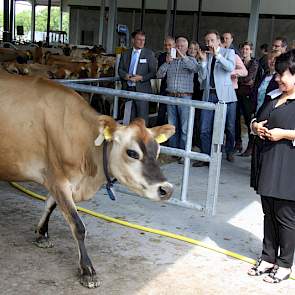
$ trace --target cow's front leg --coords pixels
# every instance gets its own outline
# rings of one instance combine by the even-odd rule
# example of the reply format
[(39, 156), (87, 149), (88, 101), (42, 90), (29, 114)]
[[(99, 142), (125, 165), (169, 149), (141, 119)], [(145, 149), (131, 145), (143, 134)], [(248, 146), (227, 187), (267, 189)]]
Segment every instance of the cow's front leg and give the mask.
[(65, 218), (69, 224), (72, 231), (74, 237), (77, 242), (79, 250), (79, 256), (80, 278), (80, 283), (84, 286), (90, 288), (94, 288), (99, 287), (100, 283), (97, 278), (95, 270), (89, 257), (85, 246), (84, 242), (86, 235), (86, 229), (84, 225), (77, 212), (77, 210), (70, 191), (69, 188), (65, 190), (69, 193), (60, 193), (56, 192), (56, 201)]
[(43, 214), (38, 224), (36, 231), (37, 235), (35, 243), (38, 247), (43, 248), (48, 248), (53, 247), (53, 243), (50, 241), (48, 231), (48, 225), (51, 214), (56, 207), (56, 203), (52, 196), (50, 195), (46, 201), (45, 205), (45, 209)]

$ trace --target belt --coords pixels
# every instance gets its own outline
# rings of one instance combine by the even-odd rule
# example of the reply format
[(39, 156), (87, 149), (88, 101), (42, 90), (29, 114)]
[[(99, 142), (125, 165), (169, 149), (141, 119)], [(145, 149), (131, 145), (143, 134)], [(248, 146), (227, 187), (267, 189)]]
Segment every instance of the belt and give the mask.
[(192, 96), (192, 93), (181, 93), (177, 92), (171, 93), (169, 91), (168, 96), (179, 97), (188, 96)]

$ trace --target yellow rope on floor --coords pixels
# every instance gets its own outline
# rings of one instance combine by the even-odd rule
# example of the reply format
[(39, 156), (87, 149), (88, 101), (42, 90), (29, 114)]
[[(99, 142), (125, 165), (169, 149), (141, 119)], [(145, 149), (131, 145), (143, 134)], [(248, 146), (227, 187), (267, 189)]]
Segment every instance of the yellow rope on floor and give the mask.
[[(207, 244), (201, 241), (186, 237), (181, 235), (175, 234), (161, 230), (150, 228), (143, 226), (131, 223), (118, 219), (99, 213), (90, 210), (82, 207), (77, 206), (77, 210), (100, 219), (119, 224), (128, 227), (147, 232), (156, 234), (167, 237), (186, 242), (191, 244), (200, 246), (207, 249), (223, 254), (251, 264), (255, 264), (255, 260), (239, 254), (219, 247)], [(19, 190), (32, 197), (41, 200), (45, 201), (46, 197), (40, 195), (14, 182), (10, 182), (11, 185)], [(295, 277), (291, 276), (291, 279), (295, 280)]]

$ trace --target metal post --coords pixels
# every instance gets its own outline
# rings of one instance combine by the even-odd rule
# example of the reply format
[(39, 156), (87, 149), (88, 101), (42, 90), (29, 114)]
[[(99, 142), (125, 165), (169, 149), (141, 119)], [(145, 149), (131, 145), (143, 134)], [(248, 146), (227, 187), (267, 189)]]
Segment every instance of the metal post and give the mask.
[(105, 0), (101, 0), (100, 13), (99, 31), (99, 37), (98, 41), (99, 45), (103, 46), (103, 39), (104, 23), (105, 7)]
[(165, 23), (164, 34), (164, 38), (168, 36), (170, 32), (169, 28), (170, 26), (171, 9), (172, 7), (172, 0), (167, 0), (167, 7)]
[(270, 37), (270, 44), (272, 44), (274, 38), (274, 34), (275, 20), (275, 16), (272, 16), (271, 20), (271, 24)]
[(106, 45), (106, 49), (107, 53), (113, 53), (114, 45), (115, 26), (116, 24), (117, 6), (117, 0), (109, 0), (109, 11), (108, 16), (109, 14), (108, 20), (107, 39)]
[(261, 0), (251, 0), (251, 6), (249, 22), (248, 31), (248, 38), (247, 40), (253, 43), (253, 47), (255, 50), (256, 46), (256, 42), (258, 29), (259, 17), (259, 13)]
[[(190, 162), (190, 158), (186, 156), (185, 155), (184, 165), (184, 169), (182, 182), (181, 195), (180, 199), (182, 202), (186, 202), (187, 200), (188, 180), (189, 176)], [(188, 127), (186, 143), (185, 151), (187, 152), (191, 152), (192, 142), (193, 131), (194, 123), (195, 108), (194, 107), (190, 107), (189, 118), (188, 123)]]
[(15, 0), (11, 0), (10, 5), (10, 24), (9, 29), (11, 36), (11, 40), (15, 39), (14, 38), (14, 25), (15, 9)]
[(76, 39), (75, 37), (76, 41), (73, 43), (80, 44), (81, 42), (80, 26), (80, 9), (77, 9), (75, 10), (77, 15), (76, 18)]
[(63, 31), (63, 0), (60, 0), (60, 13), (59, 26), (59, 30), (62, 31)]
[(32, 7), (31, 22), (31, 41), (34, 42), (35, 40), (35, 20), (36, 4), (36, 0), (32, 0)]
[(3, 5), (3, 41), (7, 41), (10, 42), (9, 29), (9, 0), (4, 0)]
[(200, 39), (199, 41), (200, 33), (200, 26), (201, 22), (202, 8), (202, 0), (199, 0), (198, 11), (198, 19), (197, 30), (196, 39), (199, 43)]
[(141, 20), (140, 25), (140, 30), (143, 30), (144, 19), (145, 11), (145, 0), (141, 0), (141, 17), (140, 22)]
[(175, 36), (175, 28), (176, 18), (177, 4), (177, 0), (174, 0), (173, 3), (173, 8), (172, 23), (172, 30), (171, 34), (174, 38)]
[(51, 8), (51, 0), (48, 0), (48, 7), (47, 22), (47, 29), (46, 38), (46, 42), (49, 46), (49, 40), (50, 28), (50, 24)]
[(223, 143), (225, 122), (226, 120), (226, 115), (227, 105), (224, 103), (217, 103), (215, 113), (214, 120), (212, 141), (211, 154), (211, 158), (209, 167), (209, 171), (208, 186), (206, 204), (205, 208), (206, 216), (211, 216), (215, 215), (216, 211), (216, 207), (218, 195), (218, 191), (220, 174), (222, 154), (221, 149)]
[[(118, 118), (119, 99), (118, 96), (114, 96), (113, 114), (113, 118), (116, 119)], [(116, 54), (115, 72), (115, 78), (117, 78), (119, 77), (118, 73), (118, 69), (121, 56), (121, 54)], [(119, 84), (120, 82), (116, 80), (115, 83), (115, 89), (119, 89)]]
[(197, 25), (198, 15), (195, 11), (193, 14), (193, 27), (192, 36), (192, 40), (197, 40), (196, 37), (197, 39), (196, 35), (197, 29)]
[(131, 28), (131, 32), (134, 32), (135, 30), (135, 20), (136, 16), (136, 12), (135, 8), (132, 12), (132, 21)]

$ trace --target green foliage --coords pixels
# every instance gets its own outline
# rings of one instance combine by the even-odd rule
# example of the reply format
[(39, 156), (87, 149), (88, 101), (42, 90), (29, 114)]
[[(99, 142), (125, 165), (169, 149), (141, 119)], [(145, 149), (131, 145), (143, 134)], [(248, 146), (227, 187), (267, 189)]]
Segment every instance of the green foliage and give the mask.
[[(24, 34), (28, 33), (31, 29), (31, 11), (26, 10), (28, 11), (23, 11), (16, 14), (15, 21), (15, 25), (18, 26), (23, 26), (24, 28)], [(47, 7), (45, 7), (37, 12), (36, 15), (35, 30), (37, 31), (46, 32), (47, 28)], [(52, 7), (51, 10), (50, 25), (50, 29), (53, 30), (59, 30), (60, 11), (60, 7)], [(69, 24), (69, 13), (63, 13), (63, 30), (67, 32), (68, 32)], [(4, 11), (0, 10), (0, 29), (3, 25), (3, 12)]]
[(15, 24), (16, 28), (18, 26), (23, 26), (24, 28), (24, 33), (26, 33), (30, 31), (31, 27), (31, 11), (22, 11), (16, 15)]
[[(36, 13), (36, 31), (43, 31), (43, 32), (47, 30), (47, 8), (45, 8)], [(50, 30), (59, 30), (60, 11), (60, 7), (53, 7), (51, 8), (50, 25)], [(67, 31), (68, 31), (69, 21), (69, 14), (67, 13), (63, 13), (63, 29)]]

